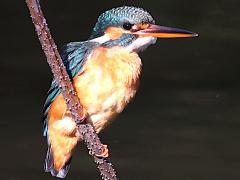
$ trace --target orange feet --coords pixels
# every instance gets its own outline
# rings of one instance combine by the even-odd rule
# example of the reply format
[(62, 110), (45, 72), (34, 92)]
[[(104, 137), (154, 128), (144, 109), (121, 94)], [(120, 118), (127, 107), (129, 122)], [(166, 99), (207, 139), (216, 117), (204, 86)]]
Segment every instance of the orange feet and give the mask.
[(110, 155), (109, 154), (108, 146), (103, 144), (103, 146), (102, 153), (98, 155), (95, 156), (102, 158), (106, 158)]

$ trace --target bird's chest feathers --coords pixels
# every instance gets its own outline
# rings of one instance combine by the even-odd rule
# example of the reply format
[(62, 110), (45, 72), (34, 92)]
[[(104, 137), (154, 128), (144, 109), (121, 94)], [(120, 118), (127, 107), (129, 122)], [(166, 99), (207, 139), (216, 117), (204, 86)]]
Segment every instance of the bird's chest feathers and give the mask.
[(88, 73), (90, 72), (96, 73), (94, 72), (101, 74), (101, 76), (102, 80), (111, 78), (110, 79), (113, 81), (118, 85), (120, 84), (126, 86), (133, 86), (137, 83), (141, 70), (141, 60), (137, 54), (135, 53), (131, 53), (123, 48), (121, 47), (115, 47), (111, 48), (99, 48), (93, 52), (89, 58), (88, 64), (86, 65), (86, 69)]
[(104, 48), (99, 48), (92, 53), (89, 57), (85, 65), (84, 70), (81, 74), (74, 79), (74, 84), (81, 100), (88, 110), (90, 114), (95, 114), (99, 111), (111, 112), (115, 114), (114, 112), (121, 112), (126, 105), (136, 93), (139, 83), (139, 77), (141, 70), (141, 61), (139, 57), (136, 53), (132, 53), (125, 51), (123, 48), (115, 47), (110, 49)]

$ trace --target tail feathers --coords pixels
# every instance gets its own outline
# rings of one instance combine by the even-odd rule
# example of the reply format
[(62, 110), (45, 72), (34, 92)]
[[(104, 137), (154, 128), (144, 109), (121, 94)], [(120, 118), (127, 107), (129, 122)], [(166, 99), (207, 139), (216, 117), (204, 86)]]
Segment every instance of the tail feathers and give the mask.
[(45, 172), (50, 172), (52, 176), (54, 176), (60, 178), (65, 178), (69, 170), (70, 166), (71, 158), (67, 161), (61, 170), (56, 170), (54, 167), (53, 156), (51, 150), (51, 146), (49, 146), (48, 149), (45, 161), (44, 168)]

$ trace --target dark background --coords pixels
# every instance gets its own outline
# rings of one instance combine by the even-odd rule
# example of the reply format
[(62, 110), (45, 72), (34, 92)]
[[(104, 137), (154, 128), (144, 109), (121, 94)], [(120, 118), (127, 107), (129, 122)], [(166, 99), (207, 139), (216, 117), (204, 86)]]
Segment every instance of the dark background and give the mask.
[[(107, 143), (110, 148), (112, 161), (115, 165), (120, 179), (129, 180), (136, 179), (143, 180), (147, 179), (178, 180), (235, 180), (240, 179), (240, 78), (239, 63), (240, 1), (234, 0), (171, 0), (111, 1), (88, 1), (72, 0), (66, 1), (53, 0), (49, 1), (42, 1), (42, 7), (54, 38), (59, 47), (68, 42), (84, 40), (88, 38), (99, 14), (110, 8), (125, 5), (139, 6), (148, 10), (159, 24), (188, 29), (200, 34), (199, 38), (189, 39), (170, 39), (158, 40), (157, 44), (149, 48), (141, 55), (144, 64), (141, 88), (136, 98), (108, 129), (101, 133), (102, 142)], [(1, 54), (0, 67), (0, 93), (1, 97), (0, 104), (1, 113), (0, 128), (0, 158), (0, 178), (4, 180), (20, 180), (45, 179), (50, 180), (55, 178), (43, 172), (43, 162), (45, 157), (46, 145), (45, 141), (42, 137), (42, 126), (41, 121), (42, 109), (51, 79), (51, 73), (37, 38), (24, 1), (17, 1), (1, 0), (0, 50)], [(67, 179), (100, 179), (94, 163), (83, 145), (75, 155)]]

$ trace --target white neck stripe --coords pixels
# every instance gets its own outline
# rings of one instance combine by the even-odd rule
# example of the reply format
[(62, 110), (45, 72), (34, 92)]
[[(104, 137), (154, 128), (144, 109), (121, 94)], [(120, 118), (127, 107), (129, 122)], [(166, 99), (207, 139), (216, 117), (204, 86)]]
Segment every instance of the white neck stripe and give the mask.
[(94, 39), (90, 40), (92, 42), (96, 42), (102, 44), (112, 39), (109, 38), (109, 35), (108, 37), (105, 33), (104, 35)]

